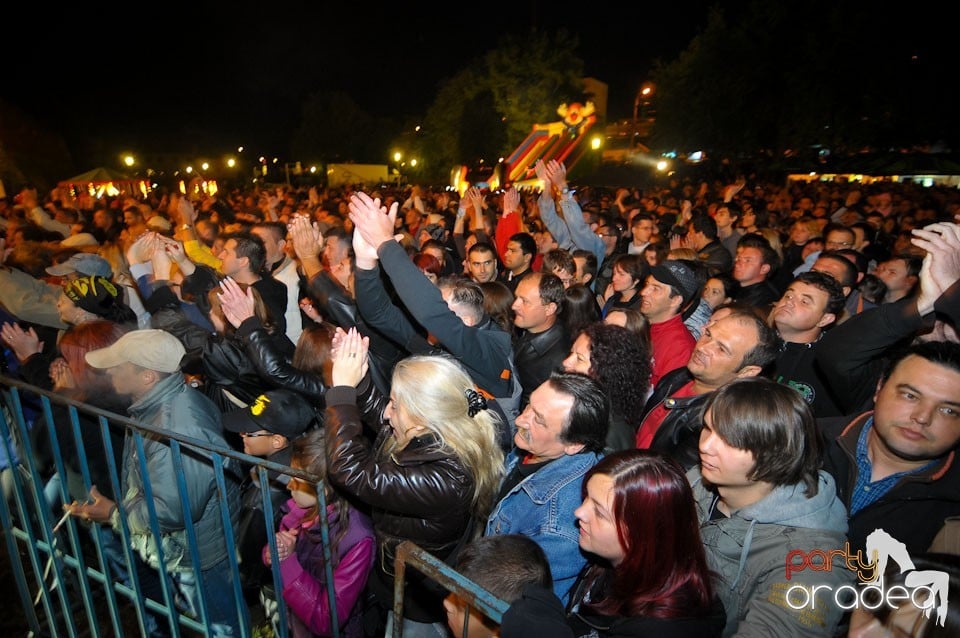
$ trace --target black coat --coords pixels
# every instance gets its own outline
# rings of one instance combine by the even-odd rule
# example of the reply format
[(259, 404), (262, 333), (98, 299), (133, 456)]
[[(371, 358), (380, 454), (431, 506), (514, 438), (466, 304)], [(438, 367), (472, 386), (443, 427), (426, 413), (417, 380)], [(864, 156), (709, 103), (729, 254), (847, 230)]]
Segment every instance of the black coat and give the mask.
[(644, 409), (644, 418), (662, 402), (666, 402), (667, 413), (657, 430), (651, 442), (650, 449), (661, 451), (678, 461), (686, 471), (699, 464), (699, 440), (702, 423), (702, 407), (710, 393), (675, 399), (670, 396), (693, 378), (686, 366), (667, 373), (657, 384)]
[(530, 394), (546, 380), (554, 370), (558, 369), (569, 352), (571, 344), (562, 323), (558, 321), (547, 330), (536, 334), (525, 331), (514, 343), (515, 364), (523, 391), (520, 403), (521, 409), (528, 403)]
[[(368, 586), (382, 605), (392, 606), (395, 549), (400, 542), (408, 540), (441, 559), (445, 559), (454, 549), (470, 523), (474, 485), (470, 473), (450, 451), (439, 446), (437, 437), (431, 433), (412, 439), (404, 449), (383, 458), (375, 452), (390, 430), (385, 425), (373, 444), (363, 435), (363, 426), (354, 388), (338, 386), (328, 390), (325, 423), (327, 431), (327, 467), (330, 482), (370, 508), (377, 539), (378, 555)], [(444, 591), (430, 586), (427, 579), (414, 570), (408, 570), (404, 604), (404, 617), (421, 622), (441, 622), (445, 616), (442, 606)]]
[[(904, 544), (910, 554), (925, 553), (947, 517), (960, 516), (960, 463), (956, 448), (924, 472), (901, 479), (886, 495), (849, 517), (848, 536), (852, 551), (864, 549), (866, 536), (879, 527)], [(838, 495), (849, 511), (853, 490), (856, 484), (857, 468), (855, 455), (858, 438), (872, 412), (868, 412), (852, 418), (840, 417), (817, 420), (826, 441), (824, 469), (834, 477)]]

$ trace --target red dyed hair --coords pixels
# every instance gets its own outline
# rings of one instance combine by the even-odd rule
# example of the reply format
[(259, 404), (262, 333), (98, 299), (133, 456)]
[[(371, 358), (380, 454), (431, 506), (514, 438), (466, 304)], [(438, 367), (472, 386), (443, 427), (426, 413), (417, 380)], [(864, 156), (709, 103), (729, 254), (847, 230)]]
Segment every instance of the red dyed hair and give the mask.
[(85, 353), (110, 346), (131, 328), (109, 320), (93, 320), (69, 327), (62, 336), (58, 345), (59, 351), (67, 363), (76, 382), (79, 393), (89, 397), (96, 397), (105, 392), (112, 394), (113, 390), (109, 379), (103, 371), (94, 369), (85, 361)]
[(632, 449), (609, 454), (589, 470), (584, 477), (582, 492), (586, 499), (586, 485), (593, 475), (609, 476), (614, 483), (613, 511), (625, 559), (616, 567), (598, 563), (592, 563), (587, 575), (595, 599), (585, 607), (598, 614), (663, 618), (697, 617), (711, 608), (713, 593), (692, 492), (682, 467), (672, 459), (652, 450)]
[(417, 266), (420, 269), (436, 276), (439, 277), (441, 273), (441, 265), (438, 259), (433, 255), (423, 252), (418, 252), (413, 257), (413, 261)]

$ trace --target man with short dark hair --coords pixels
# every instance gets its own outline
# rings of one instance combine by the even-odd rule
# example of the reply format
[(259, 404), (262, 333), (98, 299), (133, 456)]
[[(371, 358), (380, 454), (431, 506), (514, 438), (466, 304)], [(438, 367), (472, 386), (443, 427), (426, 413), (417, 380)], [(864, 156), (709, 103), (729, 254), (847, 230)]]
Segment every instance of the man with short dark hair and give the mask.
[(522, 232), (512, 235), (507, 243), (503, 256), (503, 264), (506, 271), (503, 281), (510, 288), (512, 292), (516, 291), (519, 282), (523, 277), (532, 272), (532, 264), (537, 252), (536, 243), (532, 235)]
[(734, 278), (741, 284), (734, 301), (755, 306), (763, 311), (768, 311), (772, 305), (780, 296), (779, 292), (769, 279), (778, 266), (778, 258), (776, 253), (763, 236), (758, 234), (748, 234), (739, 240), (732, 273)]
[[(466, 545), (457, 558), (456, 570), (463, 576), (505, 602), (510, 603), (519, 599), (527, 586), (534, 586), (552, 591), (553, 581), (550, 566), (544, 551), (533, 539), (521, 534), (503, 534), (479, 537)], [(444, 600), (448, 625), (455, 638), (471, 638), (497, 635), (499, 626), (477, 610), (472, 604), (451, 592)], [(465, 619), (467, 623), (467, 633), (463, 633)]]
[(949, 518), (960, 516), (960, 462), (957, 457), (960, 440), (960, 344), (937, 341), (913, 345), (891, 360), (874, 392), (874, 409), (852, 417), (823, 418), (819, 423), (828, 443), (823, 467), (836, 478), (838, 493), (849, 510), (850, 538), (852, 550), (864, 549), (867, 534), (880, 527), (903, 544), (911, 554), (928, 551), (930, 544)]
[(883, 303), (891, 303), (909, 296), (914, 292), (919, 281), (920, 268), (922, 264), (922, 258), (914, 255), (904, 254), (898, 254), (877, 265), (874, 274), (886, 285), (886, 291), (883, 298)]
[(783, 342), (774, 364), (773, 379), (796, 389), (811, 406), (816, 417), (838, 416), (842, 413), (815, 362), (820, 340), (825, 331), (835, 324), (839, 315), (843, 310), (844, 297), (841, 285), (830, 275), (813, 271), (799, 274), (788, 287), (782, 298), (774, 306), (770, 317)]
[(710, 276), (731, 271), (733, 264), (733, 258), (727, 250), (720, 242), (717, 235), (717, 222), (709, 216), (701, 214), (693, 216), (687, 226), (686, 240), (688, 246), (697, 252), (699, 260), (706, 265)]
[(497, 280), (500, 280), (498, 269), (498, 260), (495, 248), (487, 242), (482, 242), (478, 241), (470, 247), (467, 253), (466, 265), (471, 279), (478, 283), (484, 283)]
[(715, 220), (717, 228), (717, 239), (724, 247), (730, 255), (731, 265), (736, 254), (736, 250), (739, 240), (744, 234), (742, 230), (736, 227), (736, 221), (741, 217), (741, 209), (739, 205), (734, 202), (720, 202), (717, 206), (713, 213), (713, 219)]
[(527, 275), (517, 286), (513, 305), (514, 323), (517, 333), (513, 346), (516, 366), (523, 391), (520, 401), (520, 409), (525, 406), (531, 393), (559, 367), (569, 351), (571, 343), (560, 318), (564, 301), (564, 288), (558, 277), (552, 273), (537, 272)]
[(543, 549), (549, 561), (554, 581), (554, 593), (566, 604), (570, 590), (587, 560), (580, 548), (574, 511), (582, 500), (581, 487), (583, 475), (602, 458), (609, 422), (610, 401), (599, 382), (579, 373), (555, 372), (531, 394), (529, 403), (516, 420), (515, 447), (507, 457), (506, 475), (501, 485), (500, 496), (487, 521), (486, 534), (523, 534), (535, 540)]
[(265, 248), (265, 272), (285, 286), (287, 291), (284, 318), (286, 335), (294, 345), (298, 342), (303, 327), (302, 317), (299, 303), (301, 295), (301, 278), (296, 260), (286, 253), (287, 228), (282, 222), (262, 222), (252, 226), (251, 233), (260, 238)]
[(666, 260), (652, 268), (640, 293), (641, 297), (640, 311), (650, 323), (650, 341), (652, 346), (653, 366), (651, 377), (651, 386), (655, 386), (666, 373), (686, 365), (696, 341), (683, 322), (682, 312), (698, 295), (698, 283), (694, 270), (679, 260)]
[(287, 286), (282, 282), (270, 276), (265, 272), (266, 262), (266, 249), (260, 237), (250, 232), (240, 232), (224, 235), (225, 242), (222, 250), (217, 256), (221, 261), (220, 269), (222, 274), (233, 279), (238, 283), (250, 285), (259, 293), (264, 304), (269, 311), (274, 325), (279, 332), (285, 333), (288, 292)]

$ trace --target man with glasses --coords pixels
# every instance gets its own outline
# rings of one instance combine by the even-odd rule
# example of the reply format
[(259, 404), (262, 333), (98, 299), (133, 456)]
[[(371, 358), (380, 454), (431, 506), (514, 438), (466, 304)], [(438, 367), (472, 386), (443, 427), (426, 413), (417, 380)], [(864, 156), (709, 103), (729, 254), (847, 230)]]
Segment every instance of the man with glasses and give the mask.
[(839, 250), (851, 248), (855, 245), (856, 236), (853, 230), (844, 226), (832, 225), (826, 229), (825, 235), (825, 250)]
[[(275, 389), (261, 394), (249, 406), (224, 413), (222, 419), (224, 430), (238, 434), (242, 441), (242, 449), (245, 454), (260, 457), (282, 466), (291, 466), (292, 441), (318, 425), (316, 413), (306, 398), (293, 390)], [(236, 534), (236, 542), (240, 558), (240, 573), (245, 592), (249, 595), (258, 596), (260, 587), (270, 583), (271, 573), (261, 562), (261, 553), (268, 540), (268, 534), (258, 469), (254, 464), (242, 486), (240, 517)], [(276, 530), (282, 514), (281, 507), (289, 497), (287, 486), (290, 476), (268, 468), (267, 475), (269, 495), (275, 520), (268, 530)]]

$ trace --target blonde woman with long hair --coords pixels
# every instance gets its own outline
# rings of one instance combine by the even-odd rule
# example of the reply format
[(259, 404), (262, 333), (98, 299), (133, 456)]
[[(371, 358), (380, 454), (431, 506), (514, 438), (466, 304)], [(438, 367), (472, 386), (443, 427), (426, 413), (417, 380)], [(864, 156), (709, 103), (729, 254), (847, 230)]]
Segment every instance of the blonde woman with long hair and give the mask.
[[(352, 329), (347, 333), (339, 331), (333, 359), (332, 386), (326, 393), (326, 426), (328, 434), (328, 475), (331, 482), (369, 507), (378, 541), (379, 555), (368, 585), (381, 612), (369, 614), (376, 623), (368, 630), (382, 636), (392, 623), (393, 580), (395, 547), (407, 539), (443, 560), (452, 560), (460, 547), (479, 534), (494, 501), (504, 469), (504, 457), (497, 440), (498, 419), (460, 364), (450, 357), (439, 355), (411, 356), (398, 363), (393, 373), (390, 396), (374, 442), (368, 439), (357, 403), (357, 388), (366, 376), (368, 340)], [(405, 572), (403, 636), (445, 636), (446, 626), (442, 602), (445, 592), (414, 570)], [(373, 388), (366, 380), (361, 387)]]

